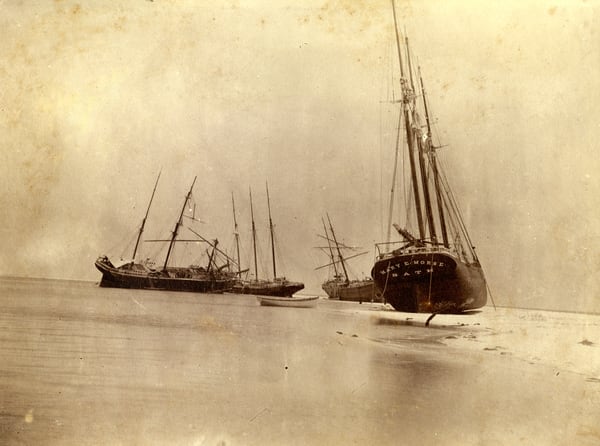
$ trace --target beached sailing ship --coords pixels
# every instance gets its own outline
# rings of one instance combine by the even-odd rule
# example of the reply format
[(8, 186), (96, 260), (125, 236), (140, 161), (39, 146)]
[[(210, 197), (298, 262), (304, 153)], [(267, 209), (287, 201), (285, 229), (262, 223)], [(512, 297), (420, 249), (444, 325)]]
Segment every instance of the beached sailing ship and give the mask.
[[(145, 225), (158, 183), (159, 173), (146, 213), (139, 230), (133, 254), (130, 259), (113, 263), (106, 255), (100, 256), (95, 263), (96, 268), (102, 273), (100, 287), (107, 287), (197, 292), (206, 293), (217, 293), (231, 289), (235, 282), (236, 274), (229, 269), (236, 263), (217, 247), (219, 240), (209, 241), (190, 227), (186, 227), (198, 238), (194, 239), (177, 239), (180, 229), (183, 225), (184, 217), (196, 218), (185, 214), (190, 205), (195, 178), (186, 197), (170, 239), (164, 240), (146, 240), (146, 242), (169, 242), (167, 253), (162, 268), (156, 269), (151, 261), (136, 261), (136, 257)], [(201, 242), (209, 245), (208, 256), (208, 262), (207, 266), (193, 265), (182, 267), (169, 265), (169, 261), (176, 243), (186, 243), (188, 242)]]
[[(414, 73), (407, 37), (402, 47), (397, 21), (394, 1), (392, 0), (395, 36), (400, 72), (401, 99), (393, 178), (390, 199), (390, 208), (388, 226), (388, 242), (376, 244), (376, 259), (371, 273), (376, 285), (385, 298), (396, 310), (411, 312), (461, 312), (482, 307), (487, 301), (487, 286), (483, 271), (465, 225), (458, 205), (442, 169), (438, 156), (439, 145), (434, 145), (432, 139), (431, 120), (420, 68)], [(406, 176), (410, 199), (405, 199), (403, 204), (411, 217), (407, 219), (405, 228), (392, 222), (398, 156), (402, 123), (405, 130), (408, 163)], [(392, 225), (403, 239), (398, 243), (389, 240)], [(419, 86), (415, 85), (418, 76)]]
[(259, 279), (258, 272), (256, 234), (256, 227), (254, 219), (252, 195), (250, 190), (250, 199), (252, 238), (254, 269), (254, 279), (239, 279), (233, 287), (232, 292), (240, 294), (250, 294), (268, 296), (290, 297), (295, 293), (303, 289), (305, 285), (300, 282), (290, 281), (284, 277), (277, 277), (277, 272), (275, 251), (274, 230), (271, 214), (269, 192), (267, 187), (267, 198), (269, 222), (270, 244), (271, 248), (273, 275), (273, 279)]
[(344, 251), (355, 251), (355, 247), (350, 247), (339, 241), (336, 236), (329, 215), (327, 215), (329, 226), (329, 231), (323, 218), (322, 221), (325, 236), (318, 235), (328, 242), (326, 247), (318, 247), (328, 254), (330, 261), (328, 264), (317, 267), (316, 270), (328, 267), (333, 273), (333, 277), (331, 277), (322, 284), (322, 288), (327, 294), (330, 299), (335, 299), (344, 301), (367, 302), (382, 302), (381, 295), (376, 289), (373, 281), (371, 277), (360, 279), (350, 279), (348, 270), (347, 261), (353, 258), (367, 254), (366, 251), (347, 256), (344, 255)]

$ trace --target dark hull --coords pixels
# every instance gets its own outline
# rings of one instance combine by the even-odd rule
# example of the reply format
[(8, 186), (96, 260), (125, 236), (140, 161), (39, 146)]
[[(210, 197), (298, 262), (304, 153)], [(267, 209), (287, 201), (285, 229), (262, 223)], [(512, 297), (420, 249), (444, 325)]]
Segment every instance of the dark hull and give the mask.
[(253, 281), (239, 283), (235, 284), (231, 290), (232, 293), (243, 294), (247, 294), (268, 296), (289, 297), (298, 291), (302, 290), (304, 288), (304, 284), (299, 282), (291, 282), (286, 280), (282, 281), (263, 281), (251, 282)]
[(377, 291), (372, 280), (357, 280), (348, 282), (341, 280), (332, 279), (322, 284), (322, 288), (327, 294), (330, 299), (337, 299), (343, 301), (366, 302), (382, 302), (381, 294)]
[(487, 301), (486, 283), (481, 265), (475, 263), (469, 264), (461, 262), (452, 255), (442, 251), (406, 253), (384, 257), (376, 261), (371, 273), (377, 288), (382, 294), (385, 300), (391, 304), (396, 310), (407, 312), (425, 312), (458, 313), (479, 308), (485, 305)]
[[(191, 274), (189, 269), (181, 268), (172, 268), (167, 273), (159, 272), (138, 271), (134, 269), (116, 268), (107, 260), (100, 259), (96, 260), (95, 265), (102, 274), (102, 278), (100, 282), (100, 287), (158, 290), (206, 293), (220, 293), (231, 289), (235, 281), (233, 277), (221, 273), (197, 272)], [(186, 275), (192, 277), (172, 277)]]

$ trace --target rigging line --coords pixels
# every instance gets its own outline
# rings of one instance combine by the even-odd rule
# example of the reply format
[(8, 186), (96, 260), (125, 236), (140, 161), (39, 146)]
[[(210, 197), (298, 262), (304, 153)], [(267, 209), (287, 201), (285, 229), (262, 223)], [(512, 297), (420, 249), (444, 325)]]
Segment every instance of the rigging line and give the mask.
[(195, 257), (193, 257), (192, 262), (190, 263), (190, 267), (192, 265), (201, 265), (204, 257), (205, 253), (201, 253), (201, 254)]
[[(433, 189), (434, 187), (435, 194), (432, 194), (432, 209), (435, 207), (439, 211), (441, 196), (441, 192), (439, 189), (439, 174), (438, 172), (437, 184), (436, 188), (435, 167), (432, 160), (429, 156), (426, 159), (427, 165), (426, 174), (428, 179), (432, 184)], [(432, 210), (432, 220), (433, 224), (438, 226), (443, 232), (442, 223), (439, 213)]]
[(259, 280), (259, 277), (264, 277), (268, 280), (271, 269), (267, 267), (268, 257), (263, 254), (264, 253), (263, 248), (260, 242), (259, 236), (257, 230), (257, 240), (256, 244), (257, 258), (257, 268), (255, 274), (256, 275), (255, 280)]
[[(379, 206), (380, 218), (379, 220), (381, 239), (383, 239), (385, 227), (384, 226), (386, 219), (390, 214), (386, 215), (386, 208), (385, 204), (387, 197), (387, 189), (388, 185), (386, 184), (387, 180), (385, 173), (387, 174), (389, 170), (385, 160), (384, 153), (387, 155), (389, 151), (389, 139), (387, 129), (390, 128), (388, 120), (384, 121), (384, 115), (387, 119), (391, 113), (389, 107), (396, 108), (392, 105), (397, 101), (394, 98), (390, 99), (389, 92), (386, 97), (386, 101), (380, 101), (379, 110), (379, 156), (380, 164), (379, 187), (379, 197), (380, 195)], [(384, 133), (384, 127), (386, 130)]]
[(495, 311), (497, 310), (495, 302), (492, 295), (491, 289), (486, 279), (485, 284), (486, 282), (486, 288), (490, 297), (491, 302), (492, 300), (492, 304), (493, 306)]
[[(437, 141), (436, 147), (442, 147), (442, 144), (440, 136), (440, 132), (438, 126), (438, 125), (435, 119), (430, 119), (430, 123), (434, 130), (432, 132), (431, 138), (432, 137), (433, 139), (434, 135)], [(430, 110), (430, 116), (436, 116), (431, 111), (431, 105), (432, 104), (428, 103), (428, 106)]]
[(133, 244), (133, 240), (136, 236), (137, 231), (135, 231), (121, 236), (120, 240), (107, 250), (107, 254), (111, 255), (116, 252), (118, 248), (124, 245), (126, 240), (128, 240), (126, 248), (123, 249), (120, 255), (121, 258), (123, 258), (125, 251), (129, 251), (129, 245)]
[(160, 170), (155, 184), (153, 190), (146, 212), (144, 217), (142, 220), (141, 224), (133, 252), (132, 259), (135, 259), (136, 255), (138, 251), (139, 243), (141, 239), (149, 213), (152, 202), (153, 201), (157, 186), (161, 175), (161, 171)]
[(407, 227), (411, 226), (410, 223), (411, 210), (413, 209), (413, 195), (409, 192), (412, 187), (412, 179), (409, 175), (408, 178), (409, 183), (408, 185), (409, 189), (406, 190), (407, 195), (405, 203), (407, 203), (405, 209), (405, 217), (406, 225)]
[[(408, 174), (406, 172), (408, 168), (407, 165), (407, 150), (403, 150), (409, 145), (405, 136), (403, 139), (402, 159), (403, 173), (404, 203), (407, 205), (405, 207), (406, 215), (404, 216), (405, 220), (405, 226), (409, 226), (409, 211), (412, 207), (412, 194), (409, 192), (413, 189), (412, 181), (412, 177)], [(399, 217), (402, 217), (399, 211)]]
[[(449, 201), (447, 194), (447, 190), (443, 183), (441, 185), (445, 194), (446, 195), (441, 195), (441, 203), (446, 213), (447, 220), (446, 223), (447, 230), (453, 234), (462, 232), (457, 224), (457, 219), (454, 211)], [(456, 245), (456, 237), (454, 236), (450, 245), (457, 253), (458, 251)]]
[(165, 247), (165, 245), (157, 244), (155, 249), (150, 251), (149, 255), (147, 255), (148, 260), (149, 259), (152, 259), (152, 261), (156, 261), (156, 260), (164, 249)]
[(248, 267), (245, 272), (245, 279), (247, 279), (249, 274), (249, 269), (250, 269), (252, 265), (251, 260), (251, 253), (245, 248), (244, 244), (242, 244), (241, 249), (241, 258), (245, 263)]
[[(455, 210), (460, 227), (466, 242), (468, 243), (468, 248), (475, 261), (478, 261), (478, 258), (466, 227), (462, 213), (458, 203), (451, 189), (448, 187), (447, 193), (449, 198), (456, 210)], [(447, 184), (447, 179), (443, 170), (441, 171), (443, 181)]]
[(421, 177), (421, 182), (427, 183), (427, 192), (428, 190), (427, 197), (428, 195), (427, 201), (429, 202), (428, 206), (429, 210), (427, 212), (427, 217), (425, 220), (425, 225), (426, 233), (429, 233), (429, 239), (434, 241), (432, 229), (435, 231), (435, 228), (431, 228), (434, 224), (432, 219), (431, 204), (431, 199), (429, 191), (429, 176), (427, 173), (428, 161), (423, 156), (423, 167)]
[(390, 273), (390, 270), (391, 260), (388, 264), (386, 275), (386, 279), (384, 285), (383, 291), (382, 292), (382, 296), (385, 304), (386, 300), (385, 297), (385, 293), (387, 289), (388, 281)]
[[(428, 299), (428, 303), (431, 303), (431, 294), (433, 278), (433, 267), (430, 266), (430, 278), (429, 282)], [(433, 258), (434, 254), (435, 253), (431, 252), (431, 265), (433, 265)]]
[[(400, 92), (398, 100), (396, 98), (396, 83), (394, 79), (394, 53), (396, 41), (388, 40), (385, 52), (386, 53), (387, 69), (389, 73), (385, 75), (387, 94), (386, 93), (387, 103), (393, 104), (400, 101), (402, 97), (402, 92)], [(379, 117), (380, 167), (380, 205), (379, 209), (380, 213), (380, 217), (379, 221), (381, 238), (383, 239), (385, 215), (385, 200), (382, 198), (387, 195), (384, 191), (385, 188), (383, 179), (384, 163), (383, 152), (384, 154), (383, 127), (383, 101), (380, 100)], [(390, 201), (387, 217), (388, 221), (387, 228), (387, 239), (389, 243), (391, 229), (391, 221), (393, 217), (394, 191), (397, 185), (396, 174), (398, 161), (399, 139), (401, 128), (401, 124), (402, 108), (399, 113), (397, 134), (396, 139), (396, 149), (394, 161), (394, 172), (391, 184)], [(386, 145), (386, 153), (387, 151), (387, 143)], [(390, 91), (391, 93), (391, 101), (390, 98)]]
[[(366, 251), (359, 253), (345, 258), (342, 260), (346, 261), (356, 257), (361, 256), (368, 253), (368, 251)], [(326, 267), (329, 266), (340, 263), (340, 261), (336, 259), (335, 261), (328, 264), (317, 267), (315, 270), (321, 269)]]
[(182, 265), (184, 264), (184, 259), (189, 257), (190, 255), (190, 248), (188, 244), (184, 244), (183, 250), (181, 251), (184, 251), (179, 254), (179, 258), (180, 260), (175, 264)]
[[(453, 235), (452, 242), (452, 247), (454, 251), (458, 252), (457, 243), (457, 235), (461, 232), (457, 225), (455, 218), (452, 216), (450, 216), (448, 224), (449, 230)], [(451, 210), (447, 205), (447, 203), (444, 203), (446, 207), (446, 210), (449, 214)]]
[(394, 56), (394, 47), (395, 43), (389, 39), (387, 43), (387, 48), (385, 49), (387, 65), (385, 68), (383, 75), (385, 79), (386, 97), (388, 101), (396, 101), (396, 96), (394, 76), (394, 66), (393, 62)]
[(447, 178), (445, 172), (445, 168), (444, 163), (440, 158), (438, 161), (441, 165), (441, 169), (438, 169), (438, 173), (440, 176), (440, 182), (442, 186), (445, 193), (447, 208), (449, 212), (451, 212), (450, 216), (459, 222), (461, 231), (465, 233), (466, 228), (462, 219), (461, 213), (457, 203), (454, 197)]
[(235, 264), (237, 264), (235, 260), (230, 258), (227, 254), (217, 247), (218, 241), (216, 238), (214, 242), (213, 242), (207, 239), (191, 228), (186, 226), (184, 227), (194, 234), (209, 245), (218, 253), (219, 253), (229, 260)]
[(387, 235), (386, 239), (389, 243), (391, 235), (391, 228), (393, 216), (393, 211), (395, 196), (395, 190), (397, 182), (397, 177), (398, 155), (400, 146), (401, 132), (402, 120), (402, 116), (404, 107), (404, 103), (399, 112), (397, 127), (396, 140), (394, 156), (394, 162), (390, 194), (390, 201), (388, 215)]
[[(331, 243), (336, 244), (342, 249), (354, 250), (361, 249), (361, 247), (355, 246), (349, 246), (339, 241), (334, 241), (334, 239), (318, 234), (317, 233), (317, 237), (319, 237)], [(327, 247), (321, 247), (319, 248), (327, 249)]]
[(383, 182), (383, 122), (383, 106), (380, 101), (379, 108), (379, 159), (380, 163), (379, 186), (379, 208), (380, 216), (379, 221), (381, 238), (383, 238), (383, 226), (384, 216), (383, 199), (382, 199), (384, 195), (383, 190), (384, 189)]
[(275, 242), (275, 254), (279, 264), (281, 265), (279, 269), (280, 270), (279, 272), (281, 277), (285, 277), (285, 274), (287, 270), (287, 265), (285, 259), (281, 254), (281, 250), (280, 245), (281, 245), (279, 237), (276, 233), (273, 233), (273, 237)]
[[(339, 264), (341, 266), (347, 281), (349, 280), (348, 276), (345, 262), (341, 252), (340, 245), (338, 242), (328, 213), (326, 213), (328, 222), (329, 224), (330, 231), (333, 238), (333, 242), (335, 245), (337, 251)], [(333, 256), (333, 249), (332, 251), (332, 258)]]
[[(348, 264), (347, 269), (349, 278), (360, 278), (360, 277), (356, 272), (356, 270), (349, 265)], [(349, 281), (355, 280), (353, 279), (349, 279)]]

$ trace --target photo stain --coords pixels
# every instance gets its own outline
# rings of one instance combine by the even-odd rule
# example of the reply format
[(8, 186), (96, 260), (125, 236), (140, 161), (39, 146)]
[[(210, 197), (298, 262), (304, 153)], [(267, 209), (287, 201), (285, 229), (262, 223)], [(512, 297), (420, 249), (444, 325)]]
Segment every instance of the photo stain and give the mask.
[(25, 416), (24, 419), (25, 422), (29, 424), (33, 422), (34, 418), (33, 413), (34, 409), (29, 409), (29, 410)]

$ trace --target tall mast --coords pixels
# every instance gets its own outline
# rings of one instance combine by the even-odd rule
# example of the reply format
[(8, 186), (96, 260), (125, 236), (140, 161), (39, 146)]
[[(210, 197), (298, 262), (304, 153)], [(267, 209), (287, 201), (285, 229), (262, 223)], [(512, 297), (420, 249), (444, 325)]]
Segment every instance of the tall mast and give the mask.
[[(429, 184), (427, 176), (425, 158), (424, 160), (422, 141), (420, 137), (420, 128), (415, 126), (413, 129), (416, 137), (419, 165), (425, 207), (425, 211), (432, 241), (435, 243), (437, 239), (431, 204), (431, 199), (429, 189)], [(413, 92), (415, 91), (414, 84), (408, 39), (405, 35), (405, 41), (410, 78), (411, 88)], [(419, 121), (417, 117), (416, 106), (413, 109), (413, 124), (419, 124)], [(413, 98), (413, 107), (414, 105), (414, 96)]]
[(415, 90), (413, 78), (412, 62), (411, 59), (409, 47), (408, 38), (406, 35), (406, 28), (405, 30), (405, 43), (407, 55), (407, 61), (408, 65), (409, 75), (411, 89), (414, 93)]
[(161, 173), (162, 172), (159, 172), (149, 203), (139, 231), (132, 257), (132, 260), (135, 260), (135, 258), (141, 237), (144, 230), (145, 225), (153, 199)]
[(339, 243), (338, 243), (332, 226), (331, 221), (328, 214), (327, 215), (328, 220), (330, 228), (330, 229), (338, 254), (339, 260), (342, 266), (344, 273), (345, 278), (347, 283), (349, 282), (349, 278), (347, 272), (344, 260), (340, 250)]
[(436, 194), (436, 199), (440, 224), (441, 227), (443, 243), (446, 248), (449, 248), (449, 244), (442, 199), (436, 153), (431, 141), (432, 135), (429, 112), (423, 80), (421, 73), (420, 67), (418, 67), (418, 71), (426, 119), (427, 127), (427, 152), (429, 156), (434, 176), (434, 183)]
[(215, 253), (216, 248), (217, 250), (218, 241), (219, 240), (215, 239), (214, 244), (210, 245), (212, 246), (212, 249), (209, 255), (208, 265), (207, 269), (209, 272), (212, 271), (213, 259), (214, 261)]
[(415, 205), (418, 227), (419, 229), (420, 239), (424, 239), (425, 235), (419, 190), (415, 158), (414, 154), (413, 135), (410, 127), (411, 125), (408, 115), (407, 105), (404, 105), (405, 122), (408, 146), (410, 164), (411, 176), (415, 201)]
[(411, 122), (409, 117), (408, 106), (411, 101), (413, 101), (414, 94), (406, 84), (406, 80), (404, 76), (404, 71), (401, 52), (401, 47), (395, 8), (395, 2), (392, 0), (392, 7), (393, 11), (394, 25), (401, 76), (402, 98), (402, 105), (406, 130), (412, 182), (414, 195), (417, 220), (419, 229), (420, 239), (424, 239), (425, 237), (419, 190), (417, 175), (414, 156), (413, 135), (411, 128)]
[(397, 172), (399, 150), (402, 118), (402, 112), (400, 112), (398, 118), (397, 132), (396, 137), (396, 141), (393, 172), (391, 185), (390, 196), (390, 201), (388, 215), (387, 236), (386, 240), (389, 244), (390, 240), (391, 228), (392, 224), (394, 201), (395, 203), (395, 192)]
[(401, 82), (403, 89), (404, 94), (404, 85), (406, 81), (405, 79), (401, 51), (400, 39), (398, 30), (396, 14), (395, 8), (395, 4), (394, 0), (392, 0), (392, 4), (394, 23), (396, 42), (397, 46), (397, 50), (400, 68), (401, 74)]
[(258, 280), (257, 265), (256, 239), (256, 231), (253, 211), (253, 207), (251, 189), (249, 188), (250, 201), (251, 211), (252, 235), (253, 245), (254, 263), (255, 273), (255, 280)]
[(241, 274), (240, 250), (239, 245), (239, 236), (238, 227), (235, 210), (235, 205), (233, 191), (232, 193), (232, 206), (233, 210), (234, 228), (234, 233), (236, 245), (237, 260), (238, 266), (238, 276), (242, 275)]
[(193, 187), (195, 183), (197, 177), (195, 177), (189, 191), (186, 196), (186, 198), (182, 207), (179, 218), (176, 223), (174, 228), (165, 260), (163, 270), (166, 270), (169, 258), (176, 238), (178, 234), (178, 229), (182, 224), (183, 214), (185, 210), (187, 204), (191, 197)]
[(423, 154), (423, 149), (421, 140), (417, 135), (417, 146), (419, 163), (420, 169), (420, 173), (422, 182), (425, 207), (426, 215), (430, 232), (431, 238), (434, 243), (437, 241), (437, 237), (434, 223), (429, 189), (429, 185), (426, 171), (425, 160)]
[(274, 280), (277, 277), (276, 272), (276, 265), (275, 254), (274, 241), (273, 226), (271, 216), (270, 203), (268, 187), (268, 183), (266, 183), (267, 200), (268, 206), (269, 223), (270, 231), (271, 242), (272, 260), (273, 272), (273, 276)]
[(335, 258), (331, 244), (331, 240), (329, 238), (328, 232), (323, 218), (322, 217), (322, 221), (325, 233), (325, 237), (327, 240), (330, 253), (331, 260), (334, 270), (334, 277), (338, 277), (338, 273)]

